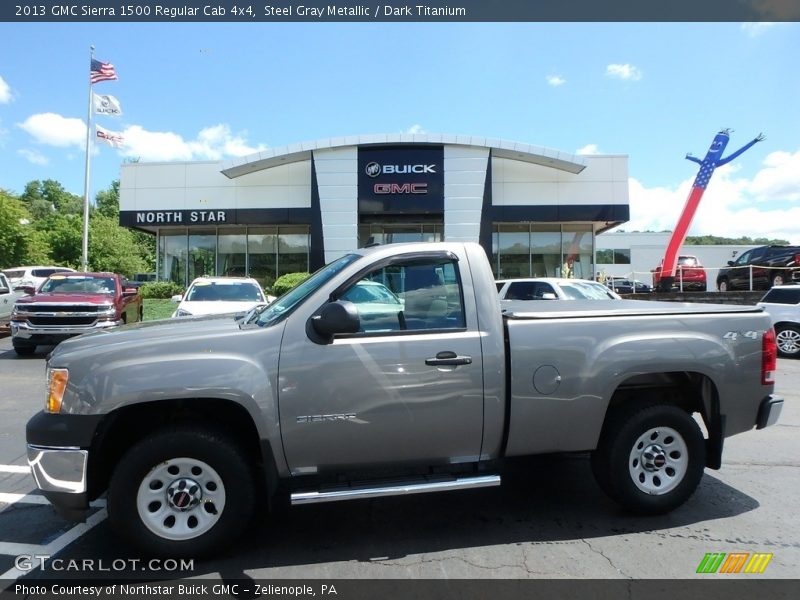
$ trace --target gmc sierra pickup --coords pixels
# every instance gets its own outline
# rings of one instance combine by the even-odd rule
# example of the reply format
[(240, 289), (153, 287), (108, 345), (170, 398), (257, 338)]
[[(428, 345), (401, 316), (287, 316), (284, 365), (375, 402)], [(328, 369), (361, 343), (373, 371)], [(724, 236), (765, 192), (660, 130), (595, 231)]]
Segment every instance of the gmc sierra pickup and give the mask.
[[(724, 437), (776, 423), (784, 401), (773, 394), (777, 344), (769, 319), (759, 308), (614, 300), (526, 303), (501, 313), (494, 280), (482, 247), (468, 243), (385, 245), (354, 251), (331, 263), (276, 301), (243, 315), (143, 323), (85, 335), (62, 343), (48, 358), (46, 406), (27, 425), (28, 458), (37, 484), (64, 517), (81, 518), (91, 500), (106, 492), (109, 518), (114, 530), (152, 555), (195, 556), (212, 553), (241, 534), (256, 511), (286, 499), (298, 504), (500, 485), (502, 458), (556, 452), (592, 452), (592, 469), (601, 488), (627, 509), (646, 514), (664, 513), (680, 505), (693, 493), (706, 467), (720, 468)], [(705, 435), (693, 415), (705, 422)]]

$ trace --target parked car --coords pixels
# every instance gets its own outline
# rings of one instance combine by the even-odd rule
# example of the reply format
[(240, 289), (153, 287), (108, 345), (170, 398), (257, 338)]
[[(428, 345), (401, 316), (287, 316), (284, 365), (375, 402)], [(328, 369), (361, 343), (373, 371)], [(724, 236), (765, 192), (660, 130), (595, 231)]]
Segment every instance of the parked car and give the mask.
[(717, 277), (717, 287), (720, 292), (731, 290), (764, 290), (791, 282), (800, 283), (800, 246), (774, 245), (754, 248), (742, 253), (735, 261), (728, 261), (728, 268), (721, 269)]
[[(672, 290), (697, 291), (707, 292), (707, 278), (705, 270), (696, 256), (686, 255), (680, 255), (677, 260), (675, 278), (672, 286)], [(660, 265), (653, 270), (653, 288), (658, 290), (661, 280), (662, 265)]]
[(793, 284), (771, 288), (758, 304), (770, 315), (776, 332), (776, 338), (779, 354), (785, 357), (800, 357), (800, 285)]
[(523, 279), (496, 280), (497, 291), (501, 300), (583, 300), (588, 299), (597, 300), (620, 299), (620, 296), (606, 286), (594, 281), (579, 279), (549, 278), (521, 278)]
[(126, 286), (126, 280), (120, 276), (109, 272), (95, 272), (89, 273), (67, 272), (50, 275), (34, 294), (20, 298), (15, 303), (10, 322), (13, 348), (18, 355), (32, 355), (38, 345), (55, 345), (68, 338), (88, 332), (142, 320), (142, 300), (137, 290)]
[[(592, 452), (592, 470), (601, 489), (628, 510), (647, 515), (666, 513), (685, 503), (701, 482), (705, 468), (720, 469), (725, 438), (776, 424), (784, 401), (773, 393), (777, 351), (770, 318), (755, 306), (625, 301), (526, 302), (522, 311), (501, 314), (491, 268), (484, 249), (476, 243), (419, 243), (372, 247), (343, 255), (261, 310), (252, 311), (247, 318), (175, 319), (68, 340), (55, 349), (47, 361), (46, 408), (27, 422), (27, 456), (36, 484), (64, 517), (84, 518), (90, 502), (105, 492), (110, 529), (152, 556), (199, 557), (222, 550), (245, 532), (256, 515), (277, 506), (372, 498), (500, 485), (503, 459), (557, 452)], [(361, 280), (382, 281), (402, 300), (405, 322), (416, 326), (381, 332), (363, 330), (356, 302), (341, 299)], [(699, 495), (696, 506), (708, 501), (708, 494)]]
[(128, 284), (130, 287), (139, 288), (146, 283), (153, 282), (157, 281), (156, 273), (135, 273), (132, 278), (128, 280)]
[(259, 304), (264, 304), (269, 301), (258, 282), (251, 278), (219, 277), (201, 277), (194, 280), (183, 295), (172, 296), (172, 300), (179, 303), (172, 317), (182, 317), (243, 312), (247, 312)]
[(31, 287), (35, 289), (51, 275), (55, 273), (64, 272), (75, 272), (75, 269), (66, 267), (50, 266), (23, 266), (3, 270), (10, 283), (12, 288), (23, 287)]
[(15, 303), (17, 299), (25, 295), (25, 292), (18, 290), (14, 290), (8, 279), (4, 273), (0, 273), (0, 328), (5, 327), (8, 323)]
[(652, 292), (652, 287), (638, 280), (633, 280), (626, 278), (608, 277), (605, 282), (605, 285), (614, 291), (619, 294), (646, 293)]

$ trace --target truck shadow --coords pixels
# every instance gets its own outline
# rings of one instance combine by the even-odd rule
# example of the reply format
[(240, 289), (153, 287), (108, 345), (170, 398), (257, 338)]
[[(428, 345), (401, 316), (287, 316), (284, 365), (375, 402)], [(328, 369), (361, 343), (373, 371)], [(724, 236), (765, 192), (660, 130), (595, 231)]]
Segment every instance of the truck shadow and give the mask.
[[(389, 561), (411, 555), (516, 543), (563, 542), (626, 534), (670, 530), (712, 520), (728, 518), (757, 509), (759, 502), (706, 473), (696, 493), (685, 505), (668, 515), (653, 517), (634, 516), (621, 510), (601, 492), (593, 480), (587, 455), (530, 457), (513, 461), (503, 470), (503, 484), (500, 488), (312, 505), (292, 508), (275, 520), (262, 519), (240, 542), (222, 556), (206, 561), (195, 561), (192, 573), (92, 573), (90, 577), (163, 581), (188, 576), (219, 574), (224, 581), (247, 580), (246, 570), (299, 567), (306, 565), (352, 561), (371, 562)], [(101, 558), (108, 564), (116, 558), (137, 557), (136, 551), (121, 544), (104, 523), (59, 555), (66, 559)], [(52, 577), (52, 573), (33, 572), (29, 578)], [(61, 572), (59, 577), (82, 576)], [(694, 535), (690, 532), (678, 532), (674, 535)]]

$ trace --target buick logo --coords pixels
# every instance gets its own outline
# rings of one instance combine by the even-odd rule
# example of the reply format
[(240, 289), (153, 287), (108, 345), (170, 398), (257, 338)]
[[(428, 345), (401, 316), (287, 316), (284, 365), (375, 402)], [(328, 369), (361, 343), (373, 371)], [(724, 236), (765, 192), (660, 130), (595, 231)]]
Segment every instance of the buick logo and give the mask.
[(370, 162), (365, 166), (365, 171), (368, 176), (372, 178), (376, 177), (381, 174), (382, 169), (380, 164), (376, 162)]

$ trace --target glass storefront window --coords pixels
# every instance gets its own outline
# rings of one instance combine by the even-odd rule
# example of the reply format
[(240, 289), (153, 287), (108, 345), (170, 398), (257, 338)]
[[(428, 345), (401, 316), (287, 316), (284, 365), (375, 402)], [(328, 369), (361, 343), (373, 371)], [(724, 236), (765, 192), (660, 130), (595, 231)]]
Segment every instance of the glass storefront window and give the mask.
[(529, 225), (524, 225), (511, 224), (498, 226), (498, 278), (503, 279), (525, 277), (529, 277), (531, 273), (530, 251), (531, 253)]
[(593, 279), (592, 251), (593, 247), (593, 230), (590, 224), (569, 225), (526, 223), (495, 223), (493, 227), (492, 240), (492, 269), (497, 279), (536, 277), (571, 277), (585, 279)]
[(363, 224), (358, 227), (358, 245), (361, 249), (370, 243), (384, 244), (412, 242), (442, 242), (443, 224), (438, 223), (379, 224)]
[(293, 227), (289, 226), (282, 226), (278, 228), (278, 261), (277, 270), (278, 276), (289, 273), (300, 272), (307, 272), (309, 268), (308, 256), (310, 243), (308, 229), (306, 226)]
[(264, 289), (271, 288), (277, 277), (277, 227), (272, 227), (264, 228), (249, 228), (247, 245), (249, 257), (249, 276), (257, 279)]
[(563, 233), (562, 242), (562, 250), (563, 256), (562, 277), (566, 277), (582, 279), (593, 279), (594, 273), (592, 266), (592, 230), (590, 225), (565, 225), (561, 228)]
[(220, 228), (218, 233), (217, 274), (224, 276), (245, 276), (247, 272), (246, 255), (247, 257), (247, 240), (245, 228), (227, 229)]
[(159, 253), (160, 261), (158, 277), (162, 280), (169, 280), (183, 286), (186, 285), (187, 251), (187, 237), (186, 230), (164, 230), (159, 233)]
[(216, 231), (212, 229), (208, 230), (198, 230), (190, 231), (188, 238), (188, 253), (187, 284), (197, 277), (208, 276), (213, 276), (216, 272)]

